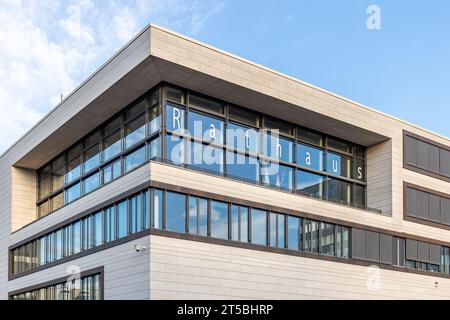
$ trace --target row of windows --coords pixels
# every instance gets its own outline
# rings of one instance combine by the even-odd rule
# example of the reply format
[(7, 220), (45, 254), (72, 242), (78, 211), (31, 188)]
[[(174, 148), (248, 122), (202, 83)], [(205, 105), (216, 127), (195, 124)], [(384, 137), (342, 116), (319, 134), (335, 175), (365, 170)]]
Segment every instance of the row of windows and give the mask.
[(15, 275), (79, 253), (151, 228), (239, 242), (332, 256), (423, 269), (428, 265), (427, 270), (449, 273), (450, 255), (446, 247), (388, 235), (305, 218), (268, 211), (257, 208), (181, 193), (154, 188), (149, 188), (103, 209), (72, 222), (49, 233), (11, 250), (12, 268), (11, 273)]
[[(363, 148), (341, 140), (329, 137), (238, 107), (226, 104), (191, 93), (188, 94), (168, 86), (162, 86), (141, 98), (38, 171), (38, 217), (42, 217), (50, 213), (126, 173), (150, 159), (163, 158), (173, 160), (172, 149), (168, 150), (176, 141), (168, 141), (173, 135), (157, 135), (161, 130), (176, 131), (176, 128), (195, 128), (196, 123), (209, 129), (200, 133), (192, 132), (194, 137), (206, 139), (204, 143), (225, 141), (227, 148), (235, 149), (235, 152), (224, 152), (224, 147), (216, 148), (192, 141), (194, 151), (185, 153), (189, 158), (183, 163), (191, 163), (193, 168), (211, 171), (244, 180), (253, 181), (275, 188), (293, 191), (310, 196), (365, 208), (365, 152)], [(232, 155), (236, 158), (234, 164), (229, 160), (217, 163), (201, 156), (209, 148), (213, 148), (213, 158)], [(161, 93), (168, 100), (189, 105), (176, 107), (168, 106), (164, 113), (159, 103)], [(276, 136), (265, 133), (260, 134), (257, 128), (278, 129), (285, 136)], [(220, 134), (224, 128), (232, 129), (239, 135), (229, 139)], [(279, 174), (267, 174), (275, 165), (279, 166)], [(161, 117), (163, 113), (167, 118), (162, 129)], [(263, 140), (269, 142), (269, 148), (264, 148)], [(247, 165), (253, 158), (257, 163)], [(196, 108), (203, 112), (191, 111)], [(196, 161), (199, 155), (201, 162)]]
[(70, 280), (56, 284), (13, 295), (9, 298), (12, 300), (101, 300), (101, 289), (100, 273)]
[[(127, 109), (104, 124), (99, 128), (42, 168), (38, 173), (38, 199), (44, 199), (50, 194), (59, 192), (66, 185), (71, 185), (82, 177), (94, 173), (90, 177), (91, 181), (86, 182), (87, 191), (99, 185), (99, 166), (111, 162), (121, 154), (133, 148), (145, 138), (151, 136), (160, 130), (160, 126), (159, 89), (143, 97)], [(130, 165), (125, 160), (124, 167), (119, 168), (117, 162), (113, 163), (115, 171), (127, 169)], [(71, 201), (64, 196), (64, 200), (60, 198), (59, 203)], [(121, 175), (117, 171), (111, 175)], [(104, 175), (107, 181), (109, 172)]]
[(218, 118), (195, 111), (186, 111), (184, 107), (169, 105), (165, 106), (166, 122), (165, 127), (168, 132), (175, 132), (201, 141), (231, 148), (254, 156), (263, 157), (270, 161), (279, 161), (289, 164), (295, 164), (304, 168), (358, 181), (365, 181), (365, 160), (351, 155), (338, 153), (332, 149), (315, 146), (290, 138), (283, 137), (269, 129), (257, 129), (227, 120)]
[(408, 216), (422, 219), (442, 224), (450, 225), (450, 198), (445, 197), (423, 191), (410, 187), (406, 187), (406, 213)]
[(405, 137), (405, 155), (406, 157), (405, 162), (409, 165), (429, 172), (445, 178), (450, 178), (450, 150), (442, 148), (430, 143), (421, 140), (406, 134)]
[(349, 241), (350, 237), (350, 229), (346, 227), (258, 209), (215, 200), (151, 188), (89, 215), (12, 250), (12, 274), (19, 274), (99, 246), (153, 227), (170, 231), (250, 243), (348, 258), (350, 253)]
[(230, 177), (236, 179), (255, 183), (290, 192), (295, 192), (299, 194), (362, 208), (366, 207), (366, 187), (359, 184), (307, 171), (275, 162), (269, 162), (246, 155), (229, 151), (225, 151), (221, 148), (192, 141), (173, 135), (166, 135), (166, 159), (171, 163)]

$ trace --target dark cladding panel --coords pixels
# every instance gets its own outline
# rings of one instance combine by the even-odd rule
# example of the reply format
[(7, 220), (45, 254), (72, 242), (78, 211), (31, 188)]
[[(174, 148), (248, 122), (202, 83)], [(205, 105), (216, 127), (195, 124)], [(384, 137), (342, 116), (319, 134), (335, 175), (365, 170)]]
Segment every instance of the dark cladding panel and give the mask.
[(354, 259), (361, 260), (365, 260), (366, 255), (365, 250), (365, 232), (366, 231), (354, 228), (352, 230), (352, 258)]

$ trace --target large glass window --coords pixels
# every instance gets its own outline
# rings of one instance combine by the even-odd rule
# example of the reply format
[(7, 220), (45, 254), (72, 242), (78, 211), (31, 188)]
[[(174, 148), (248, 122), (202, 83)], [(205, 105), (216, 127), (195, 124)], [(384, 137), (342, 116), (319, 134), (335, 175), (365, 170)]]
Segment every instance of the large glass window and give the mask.
[(148, 124), (149, 130), (149, 135), (151, 135), (161, 129), (161, 121), (160, 110), (159, 106), (158, 106), (151, 108), (149, 111), (149, 126)]
[(190, 94), (189, 97), (189, 104), (204, 109), (218, 113), (223, 113), (223, 109), (221, 103), (217, 101), (198, 95), (194, 94)]
[(167, 192), (166, 195), (166, 229), (171, 231), (180, 232), (185, 232), (186, 208), (186, 196), (182, 194), (178, 193), (171, 192)]
[(267, 212), (262, 210), (256, 209), (251, 209), (251, 242), (255, 244), (263, 245), (267, 245)]
[(304, 219), (303, 230), (303, 250), (306, 251), (317, 253), (319, 252), (319, 224), (317, 221), (306, 219)]
[(294, 250), (301, 250), (302, 248), (302, 219), (298, 217), (290, 216), (288, 218), (288, 248)]
[(350, 178), (351, 166), (351, 160), (349, 157), (336, 154), (328, 152), (326, 156), (327, 160), (327, 172), (334, 175)]
[(84, 193), (86, 194), (96, 189), (100, 186), (100, 173), (98, 172), (90, 176), (84, 180)]
[(66, 183), (69, 183), (80, 177), (81, 173), (81, 144), (78, 144), (70, 150), (68, 152), (68, 161), (66, 177)]
[(265, 142), (263, 146), (265, 156), (268, 157), (287, 162), (293, 162), (293, 141), (279, 136), (275, 134), (271, 134), (263, 133)]
[(94, 225), (93, 230), (94, 230), (93, 234), (94, 238), (94, 244), (95, 246), (99, 246), (103, 244), (103, 226), (104, 228), (103, 221), (103, 212), (101, 211), (95, 214), (93, 219)]
[(51, 165), (52, 167), (52, 191), (58, 190), (59, 189), (63, 186), (64, 182), (65, 164), (65, 155), (63, 154), (54, 160)]
[(352, 202), (352, 185), (351, 183), (335, 179), (329, 178), (327, 180), (328, 196), (328, 200), (344, 204), (351, 204)]
[(81, 221), (79, 221), (75, 223), (74, 222), (72, 230), (73, 234), (73, 254), (79, 253), (81, 250)]
[(112, 206), (105, 209), (105, 242), (107, 242), (112, 241), (116, 239), (116, 221), (115, 206)]
[(297, 164), (303, 167), (319, 171), (323, 171), (323, 150), (316, 148), (303, 144), (296, 144), (296, 154), (297, 158), (296, 160)]
[(184, 164), (185, 162), (185, 150), (186, 148), (184, 138), (173, 135), (167, 135), (166, 138), (166, 159), (167, 159), (172, 163), (176, 165)]
[(321, 222), (320, 227), (320, 248), (321, 246), (320, 252), (325, 255), (335, 255), (335, 225), (329, 223)]
[(142, 195), (140, 194), (136, 196), (135, 196), (130, 199), (131, 217), (131, 232), (134, 233), (139, 232), (143, 230), (143, 217), (142, 204), (143, 206), (142, 199)]
[(99, 166), (100, 162), (100, 154), (99, 145), (98, 143), (88, 149), (84, 152), (84, 161), (85, 159), (84, 166), (84, 172), (88, 172), (95, 168)]
[(170, 105), (166, 105), (166, 129), (169, 131), (184, 132), (185, 126), (185, 112), (184, 108), (180, 107), (175, 107)]
[(208, 226), (208, 201), (207, 199), (191, 196), (189, 198), (189, 233), (198, 235), (207, 236)]
[(121, 135), (120, 130), (117, 131), (104, 138), (103, 143), (104, 143), (103, 156), (103, 160), (106, 161), (112, 158), (117, 155), (121, 152)]
[(145, 162), (145, 146), (144, 146), (125, 156), (124, 161), (125, 159), (125, 171), (128, 172), (132, 170)]
[(214, 147), (211, 145), (206, 145), (199, 143), (195, 142), (191, 142), (189, 151), (190, 157), (190, 165), (199, 169), (203, 170), (222, 174), (223, 170), (224, 156), (223, 149)]
[(82, 184), (78, 183), (73, 186), (67, 189), (65, 192), (66, 203), (67, 203), (79, 198), (81, 195), (81, 185)]
[(249, 208), (244, 206), (232, 205), (231, 208), (231, 239), (237, 241), (248, 242), (248, 216)]
[(122, 238), (128, 235), (128, 213), (127, 202), (126, 200), (121, 202), (117, 205), (118, 219), (118, 238)]
[(161, 229), (163, 228), (163, 191), (158, 189), (154, 189), (153, 192), (153, 197), (152, 201), (153, 205), (152, 212), (152, 225), (154, 228)]
[(228, 175), (237, 179), (246, 181), (255, 182), (259, 181), (259, 167), (258, 160), (252, 157), (248, 157), (237, 153), (228, 152), (226, 153), (227, 173)]
[(227, 145), (232, 148), (236, 150), (240, 150), (245, 152), (256, 153), (258, 152), (259, 140), (259, 132), (255, 129), (247, 127), (233, 123), (228, 123), (227, 126), (226, 135)]
[(195, 112), (190, 111), (188, 116), (189, 120), (188, 126), (189, 134), (192, 136), (205, 141), (218, 144), (223, 144), (223, 140), (224, 126), (223, 121)]
[(285, 246), (285, 215), (272, 212), (270, 212), (270, 220), (269, 245), (275, 247), (284, 248)]
[(228, 204), (223, 202), (215, 201), (211, 201), (211, 236), (215, 238), (228, 239)]
[(133, 145), (134, 145), (145, 138), (145, 115), (143, 114), (136, 119), (132, 121), (125, 125), (125, 148), (127, 148)]
[(264, 161), (260, 161), (261, 165), (261, 179), (264, 184), (272, 187), (273, 188), (284, 190), (291, 191), (293, 186), (293, 168), (275, 163), (268, 162)]
[(300, 194), (312, 197), (318, 198), (322, 198), (324, 189), (324, 177), (320, 175), (315, 174), (304, 171), (296, 170), (296, 192)]
[(121, 169), (121, 163), (120, 158), (119, 160), (103, 168), (103, 183), (105, 184), (117, 178), (122, 174)]

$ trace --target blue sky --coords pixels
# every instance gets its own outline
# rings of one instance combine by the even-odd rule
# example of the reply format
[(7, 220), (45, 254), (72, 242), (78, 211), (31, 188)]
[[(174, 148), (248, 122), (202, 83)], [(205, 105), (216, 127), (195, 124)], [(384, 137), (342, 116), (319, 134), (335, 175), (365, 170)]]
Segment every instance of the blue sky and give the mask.
[[(429, 1), (378, 1), (350, 0), (344, 1), (298, 0), (294, 1), (248, 0), (145, 0), (123, 1), (104, 0), (58, 1), (53, 0), (39, 1), (0, 0), (0, 114), (0, 152), (5, 150), (59, 101), (61, 93), (65, 96), (149, 22), (153, 22), (336, 93), (444, 135), (450, 136), (450, 2), (442, 0)], [(369, 30), (366, 26), (368, 5), (377, 5), (381, 11), (381, 30)]]

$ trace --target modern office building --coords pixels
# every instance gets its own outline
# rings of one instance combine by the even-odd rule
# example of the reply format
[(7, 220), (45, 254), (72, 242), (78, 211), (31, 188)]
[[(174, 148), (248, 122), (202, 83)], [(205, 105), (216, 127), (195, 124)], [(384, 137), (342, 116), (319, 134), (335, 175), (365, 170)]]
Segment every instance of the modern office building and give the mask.
[(0, 299), (7, 299), (311, 299), (450, 299), (450, 143), (449, 139), (272, 70), (154, 25), (149, 25), (50, 112), (2, 155), (0, 161)]

